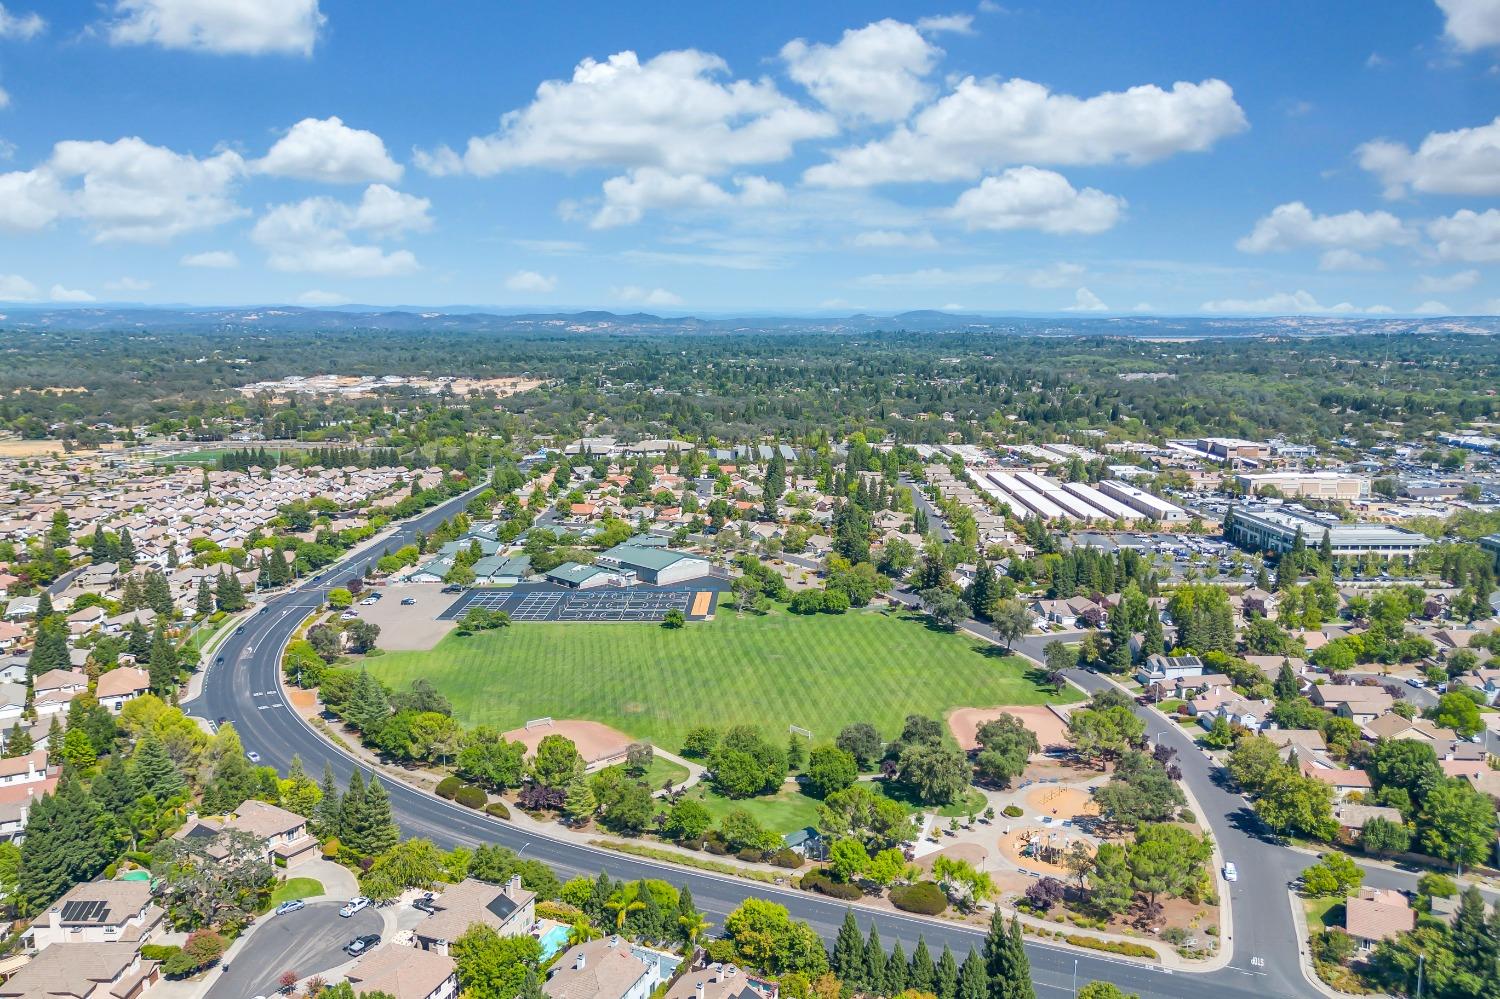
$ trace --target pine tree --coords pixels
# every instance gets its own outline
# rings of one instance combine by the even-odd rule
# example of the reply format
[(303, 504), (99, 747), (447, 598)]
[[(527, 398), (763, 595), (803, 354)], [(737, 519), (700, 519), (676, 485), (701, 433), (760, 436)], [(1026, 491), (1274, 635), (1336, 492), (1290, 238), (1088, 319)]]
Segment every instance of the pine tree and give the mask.
[(127, 628), (127, 637), (126, 650), (138, 664), (147, 662), (151, 651), (151, 636), (143, 624), (138, 618), (133, 618)]
[(1159, 614), (1155, 608), (1148, 608), (1144, 624), (1142, 647), (1142, 651), (1145, 656), (1162, 654), (1165, 650), (1165, 639), (1163, 625)]
[(143, 597), (147, 605), (158, 615), (165, 618), (172, 617), (174, 606), (169, 583), (163, 574), (154, 571), (146, 573), (143, 591)]
[(957, 999), (960, 973), (958, 964), (949, 946), (945, 943), (943, 952), (937, 964), (936, 977), (936, 987), (935, 991), (939, 999)]
[(49, 591), (44, 588), (39, 595), (38, 606), (35, 617), (36, 621), (40, 624), (50, 618), (55, 613), (51, 596)]
[(1129, 643), (1131, 637), (1129, 619), (1122, 606), (1117, 606), (1111, 614), (1108, 624), (1108, 631), (1111, 641), (1108, 662), (1112, 672), (1122, 674), (1128, 672), (1133, 662)]
[(564, 809), (564, 814), (575, 823), (582, 825), (593, 817), (599, 806), (598, 800), (589, 782), (583, 775), (579, 774), (567, 785)]
[(68, 668), (71, 663), (68, 645), (68, 633), (66, 623), (60, 618), (53, 616), (43, 621), (38, 627), (35, 641), (28, 660), (28, 673), (34, 678), (51, 670)]
[(516, 999), (545, 999), (538, 973), (535, 968), (528, 967), (520, 989), (516, 994)]
[(168, 569), (177, 569), (180, 565), (180, 558), (177, 546), (175, 542), (170, 542), (167, 548), (166, 557), (166, 564)]
[(8, 734), (5, 743), (4, 758), (14, 758), (26, 755), (33, 751), (34, 745), (31, 736), (21, 725), (18, 719), (13, 725)]
[(1029, 962), (1024, 950), (1019, 921), (1013, 916), (1008, 929), (998, 908), (993, 916), (984, 948), (985, 967), (990, 983), (991, 999), (1035, 999), (1030, 973)]
[(368, 736), (374, 734), (390, 713), (389, 699), (380, 681), (367, 671), (362, 669), (353, 686), (350, 696), (350, 702), (345, 712), (346, 719), (359, 731)]
[(18, 875), (17, 901), (24, 912), (34, 915), (72, 886), (95, 877), (107, 864), (111, 856), (108, 839), (100, 820), (100, 809), (71, 771), (66, 769), (53, 794), (43, 796), (31, 807)]
[(955, 999), (990, 999), (990, 980), (986, 973), (984, 963), (976, 953), (971, 949), (960, 970)]
[(1325, 567), (1331, 567), (1333, 562), (1333, 555), (1330, 532), (1325, 528), (1319, 547), (1319, 557)]
[(885, 970), (886, 956), (877, 925), (872, 924), (865, 948), (865, 969), (863, 987), (869, 992), (880, 994), (884, 992)]
[(856, 989), (863, 989), (866, 984), (865, 944), (852, 909), (846, 911), (846, 915), (836, 939), (832, 957), (832, 968), (836, 976)]
[(1297, 696), (1300, 690), (1300, 686), (1296, 679), (1289, 662), (1284, 661), (1273, 685), (1273, 692), (1277, 700), (1286, 700)]
[(143, 790), (162, 802), (181, 792), (186, 786), (186, 782), (161, 741), (154, 735), (148, 734), (142, 738), (136, 750), (133, 762), (135, 774)]
[(136, 549), (128, 529), (122, 527), (118, 536), (118, 553), (117, 560), (119, 565), (126, 568), (134, 566), (137, 558)]
[[(360, 787), (356, 807), (351, 815), (347, 799), (343, 811), (344, 843), (359, 853), (369, 856), (378, 856), (393, 847), (399, 840), (399, 829), (393, 820), (388, 795), (377, 778), (372, 777), (368, 784)], [(354, 797), (359, 776), (357, 770), (350, 783), (349, 797)]]
[(884, 991), (886, 995), (894, 996), (905, 990), (908, 986), (909, 965), (902, 944), (897, 939), (885, 964)]
[(906, 987), (921, 992), (936, 993), (937, 989), (937, 973), (924, 937), (920, 935), (912, 957)]
[(201, 577), (198, 584), (195, 600), (195, 614), (200, 617), (206, 617), (213, 613), (214, 609), (213, 596), (206, 577)]
[(151, 691), (161, 696), (168, 696), (176, 689), (180, 665), (178, 652), (166, 635), (164, 624), (158, 622), (151, 640), (148, 667)]
[(314, 823), (319, 836), (341, 838), (342, 830), (341, 819), (342, 797), (337, 781), (330, 763), (325, 762), (320, 788), (322, 794), (316, 810)]
[(90, 546), (90, 555), (93, 563), (97, 565), (110, 561), (110, 547), (106, 536), (103, 531), (102, 527), (96, 527)]
[(119, 754), (112, 754), (100, 774), (90, 786), (90, 792), (106, 815), (118, 817), (125, 815), (143, 793), (140, 782)]
[(1454, 954), (1461, 966), (1485, 981), (1495, 975), (1497, 957), (1500, 957), (1500, 944), (1492, 935), (1486, 920), (1486, 905), (1478, 888), (1471, 885), (1461, 896), (1458, 909), (1450, 935)]
[(1270, 579), (1265, 565), (1263, 561), (1258, 561), (1256, 570), (1255, 585), (1258, 589), (1269, 592), (1270, 590)]

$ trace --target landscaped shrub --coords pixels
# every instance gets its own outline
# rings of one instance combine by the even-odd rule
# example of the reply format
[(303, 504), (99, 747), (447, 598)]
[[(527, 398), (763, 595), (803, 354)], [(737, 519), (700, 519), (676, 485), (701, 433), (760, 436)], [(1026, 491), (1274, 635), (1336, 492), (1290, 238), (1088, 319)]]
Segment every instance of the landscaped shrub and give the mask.
[(938, 885), (932, 882), (918, 882), (913, 884), (894, 887), (889, 894), (893, 905), (904, 911), (927, 915), (937, 915), (946, 909), (948, 903), (946, 895)]
[(719, 856), (724, 856), (730, 853), (729, 847), (719, 835), (716, 830), (706, 836), (704, 840), (704, 849), (710, 853)]
[(466, 785), (459, 788), (454, 797), (455, 802), (472, 809), (479, 809), (484, 807), (488, 800), (487, 794), (480, 788), (470, 785)]
[(1141, 944), (1119, 941), (1102, 940), (1098, 938), (1083, 935), (1069, 934), (1062, 939), (1072, 945), (1105, 952), (1127, 956), (1155, 959), (1159, 956), (1154, 949)]
[(764, 861), (765, 855), (763, 851), (747, 847), (739, 851), (736, 855), (739, 860), (750, 863), (758, 863)]
[(803, 875), (800, 882), (803, 889), (817, 892), (827, 896), (843, 900), (853, 900), (862, 897), (862, 892), (858, 887), (852, 884), (836, 882), (821, 872), (813, 871)]
[(148, 960), (163, 961), (174, 954), (180, 952), (181, 948), (175, 945), (151, 944), (143, 944), (140, 949), (141, 958)]
[(803, 857), (790, 848), (783, 847), (768, 858), (770, 863), (776, 866), (789, 869), (797, 869), (803, 862)]
[(1007, 817), (1013, 818), (1020, 817), (1023, 813), (1023, 809), (1016, 805), (1012, 804), (1004, 807), (1002, 814)]
[(322, 854), (325, 859), (335, 859), (339, 855), (340, 847), (340, 843), (336, 837), (332, 837), (322, 846)]
[(486, 813), (493, 817), (508, 821), (511, 817), (510, 811), (504, 802), (496, 801), (487, 805), (485, 808)]
[(448, 800), (453, 800), (460, 788), (464, 786), (462, 781), (459, 777), (450, 775), (439, 782), (436, 787), (435, 792), (438, 796)]

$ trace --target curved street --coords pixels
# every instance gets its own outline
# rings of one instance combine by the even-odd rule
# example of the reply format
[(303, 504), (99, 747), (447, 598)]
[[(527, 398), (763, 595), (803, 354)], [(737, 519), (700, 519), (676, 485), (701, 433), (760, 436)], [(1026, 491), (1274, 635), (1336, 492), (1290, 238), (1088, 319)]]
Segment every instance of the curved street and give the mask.
[[(1226, 857), (1237, 861), (1246, 875), (1236, 886), (1233, 952), (1229, 966), (1210, 973), (1171, 972), (1080, 950), (1027, 942), (1033, 977), (1041, 995), (1068, 995), (1090, 980), (1107, 980), (1141, 996), (1199, 999), (1206, 994), (1226, 997), (1313, 996), (1318, 994), (1302, 977), (1286, 893), (1287, 882), (1309, 859), (1257, 839), (1250, 809), (1241, 798), (1216, 784), (1201, 753), (1189, 744), (1179, 747), (1185, 774)], [(199, 695), (182, 704), (195, 717), (233, 721), (246, 749), (260, 752), (264, 763), (285, 771), (297, 755), (315, 777), (328, 762), (343, 782), (356, 764), (310, 728), (280, 695), (279, 654), (307, 612), (321, 604), (327, 589), (358, 574), (387, 547), (394, 550), (464, 507), (467, 493), (404, 523), (387, 537), (324, 571), (318, 579), (272, 597), (216, 650), (224, 663), (207, 667)], [(537, 836), (386, 778), (394, 814), (405, 835), (427, 837), (444, 848), (497, 842), (548, 864), (564, 879), (606, 871), (614, 879), (660, 878), (690, 886), (697, 904), (717, 926), (746, 897), (768, 898), (786, 906), (794, 918), (806, 920), (831, 944), (845, 915), (846, 905), (811, 893), (758, 884), (621, 855), (574, 843)], [(982, 945), (983, 934), (970, 927), (858, 907), (855, 911), (866, 932), (873, 921), (888, 945), (899, 939), (909, 954), (921, 934), (936, 952), (947, 943), (959, 958)], [(1147, 714), (1151, 734), (1173, 744), (1187, 739), (1180, 730), (1157, 723)], [(1077, 674), (1082, 686), (1104, 682), (1095, 676)]]

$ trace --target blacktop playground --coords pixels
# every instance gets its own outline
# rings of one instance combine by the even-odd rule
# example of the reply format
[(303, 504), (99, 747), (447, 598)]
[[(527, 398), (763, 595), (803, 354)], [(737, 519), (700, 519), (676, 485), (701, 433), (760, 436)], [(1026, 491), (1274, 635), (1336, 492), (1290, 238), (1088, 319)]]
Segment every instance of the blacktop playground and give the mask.
[(672, 609), (681, 611), (688, 620), (703, 620), (712, 617), (725, 582), (715, 578), (705, 577), (675, 585), (659, 587), (644, 585), (574, 589), (543, 584), (527, 584), (502, 588), (474, 588), (463, 593), (438, 617), (441, 621), (457, 620), (472, 606), (506, 612), (514, 622), (658, 622)]

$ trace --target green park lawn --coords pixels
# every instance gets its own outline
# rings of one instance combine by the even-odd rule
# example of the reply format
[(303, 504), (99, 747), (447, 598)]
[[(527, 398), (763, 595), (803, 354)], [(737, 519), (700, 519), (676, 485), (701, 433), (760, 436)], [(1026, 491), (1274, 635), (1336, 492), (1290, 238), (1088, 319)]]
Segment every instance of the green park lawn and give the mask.
[(716, 828), (721, 822), (725, 815), (734, 808), (744, 808), (765, 828), (783, 835), (817, 824), (819, 800), (794, 788), (785, 787), (778, 794), (739, 800), (724, 797), (702, 783), (688, 790), (684, 797), (701, 802), (712, 816)]
[(1025, 705), (1078, 700), (1074, 691), (1057, 692), (1029, 676), (1027, 663), (964, 635), (931, 629), (917, 617), (876, 612), (803, 616), (778, 611), (762, 617), (722, 611), (717, 619), (674, 630), (638, 623), (523, 623), (462, 637), (452, 632), (429, 651), (393, 651), (367, 662), (371, 672), (398, 690), (419, 677), (428, 679), (452, 701), (456, 717), (468, 724), (487, 723), (507, 730), (539, 716), (596, 720), (676, 752), (693, 725), (753, 724), (778, 737), (793, 724), (811, 730), (816, 741), (830, 740), (848, 723), (870, 721), (887, 739), (896, 736), (907, 713), (921, 713), (940, 718), (955, 707)]

